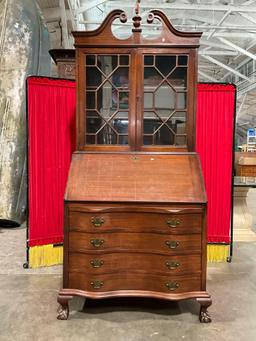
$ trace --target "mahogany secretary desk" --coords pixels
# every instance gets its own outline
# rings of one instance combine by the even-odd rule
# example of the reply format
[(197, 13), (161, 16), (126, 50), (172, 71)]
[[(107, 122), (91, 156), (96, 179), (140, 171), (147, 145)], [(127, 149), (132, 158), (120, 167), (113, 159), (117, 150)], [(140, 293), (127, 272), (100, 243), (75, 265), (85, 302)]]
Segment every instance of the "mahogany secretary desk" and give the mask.
[(195, 115), (197, 64), (197, 51), (201, 34), (176, 31), (162, 11), (150, 10), (147, 19), (148, 24), (157, 23), (162, 27), (159, 36), (149, 39), (143, 36), (139, 6), (137, 2), (131, 35), (125, 39), (118, 39), (112, 31), (112, 22), (118, 19), (124, 24), (127, 20), (125, 13), (119, 9), (111, 12), (97, 30), (86, 32), (74, 32), (76, 53), (77, 105), (77, 150), (73, 155), (65, 196), (64, 260), (63, 286), (58, 295), (59, 308), (58, 319), (67, 319), (69, 314), (69, 301), (74, 295), (97, 299), (112, 297), (149, 297), (170, 300), (181, 300), (195, 298), (200, 304), (199, 318), (201, 322), (211, 322), (207, 309), (212, 303), (210, 295), (206, 291), (206, 217), (207, 203), (198, 155), (194, 152), (195, 140)]

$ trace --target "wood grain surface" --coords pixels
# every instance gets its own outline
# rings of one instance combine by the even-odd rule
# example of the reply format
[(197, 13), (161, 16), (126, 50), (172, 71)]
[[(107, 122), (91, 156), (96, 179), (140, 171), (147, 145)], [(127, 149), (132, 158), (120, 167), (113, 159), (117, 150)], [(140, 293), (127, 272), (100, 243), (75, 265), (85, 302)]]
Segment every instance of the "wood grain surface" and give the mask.
[[(201, 255), (199, 254), (190, 255), (189, 257), (186, 255), (161, 255), (140, 253), (140, 254), (124, 252), (120, 253), (92, 254), (70, 253), (69, 258), (69, 272), (79, 272), (91, 275), (105, 274), (125, 272), (159, 274), (166, 275), (180, 275), (200, 273), (201, 271)], [(96, 263), (99, 267), (94, 267)]]
[[(94, 253), (115, 252), (126, 251), (142, 253), (146, 252), (151, 253), (171, 255), (183, 253), (184, 254), (193, 253), (200, 253), (201, 249), (201, 234), (185, 235), (175, 235), (175, 236), (144, 233), (103, 233), (95, 235), (94, 233), (69, 232), (69, 251), (74, 252), (89, 252)], [(170, 248), (166, 242), (174, 242), (178, 243), (177, 247)], [(92, 241), (101, 240), (103, 241), (100, 246), (94, 246)], [(94, 243), (98, 245), (100, 243), (96, 242)]]
[(151, 154), (135, 154), (131, 153), (125, 154), (97, 154), (77, 153), (73, 155), (66, 192), (65, 199), (69, 201), (86, 201), (139, 202), (165, 202), (178, 203), (182, 202), (189, 203), (205, 203), (206, 199), (203, 187), (200, 166), (198, 156), (194, 154), (184, 154), (180, 155), (176, 154), (165, 155)]

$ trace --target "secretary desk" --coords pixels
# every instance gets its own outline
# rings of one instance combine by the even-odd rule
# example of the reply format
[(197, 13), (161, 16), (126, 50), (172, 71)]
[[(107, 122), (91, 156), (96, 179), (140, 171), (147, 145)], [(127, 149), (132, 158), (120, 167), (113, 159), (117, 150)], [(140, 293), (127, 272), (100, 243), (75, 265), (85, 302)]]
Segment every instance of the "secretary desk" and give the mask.
[(207, 202), (199, 158), (195, 151), (195, 117), (197, 66), (197, 52), (201, 33), (178, 32), (160, 10), (150, 10), (146, 19), (148, 27), (153, 27), (153, 36), (147, 37), (144, 32), (137, 0), (131, 31), (124, 37), (118, 37), (112, 23), (118, 21), (120, 25), (127, 23), (127, 15), (121, 10), (115, 10), (110, 13), (99, 28), (93, 31), (75, 32), (77, 97), (77, 150), (73, 155), (65, 195), (65, 217), (63, 287), (58, 294), (59, 309), (57, 319), (67, 319), (69, 314), (69, 301), (74, 296), (96, 299), (115, 297), (148, 297), (173, 301), (195, 298), (200, 304), (199, 319), (202, 323), (212, 321), (207, 311), (212, 301), (206, 290), (206, 220)]

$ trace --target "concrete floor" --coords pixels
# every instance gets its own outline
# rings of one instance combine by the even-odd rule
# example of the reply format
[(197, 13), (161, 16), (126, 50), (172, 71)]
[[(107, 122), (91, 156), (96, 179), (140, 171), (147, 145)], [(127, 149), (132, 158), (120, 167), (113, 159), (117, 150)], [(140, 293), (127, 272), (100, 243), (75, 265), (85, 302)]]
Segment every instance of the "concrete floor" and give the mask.
[(57, 266), (43, 269), (27, 270), (21, 268), (25, 258), (25, 228), (17, 229), (0, 229), (0, 341), (46, 340), (50, 341), (61, 340), (74, 341), (78, 340), (95, 341), (144, 341), (155, 340), (160, 341), (179, 340), (198, 341), (203, 340), (224, 341), (256, 341), (256, 242), (235, 244), (233, 263), (210, 264), (208, 268), (208, 291), (212, 294), (213, 304), (209, 310), (214, 321), (210, 324), (200, 324), (198, 320), (199, 305), (193, 300), (179, 303), (145, 300), (139, 302), (135, 300), (123, 301), (87, 301), (83, 313), (82, 309), (84, 301), (78, 298), (74, 299), (71, 304), (71, 312), (69, 321), (57, 321), (56, 316), (57, 305), (56, 300), (57, 292), (61, 284), (61, 267)]

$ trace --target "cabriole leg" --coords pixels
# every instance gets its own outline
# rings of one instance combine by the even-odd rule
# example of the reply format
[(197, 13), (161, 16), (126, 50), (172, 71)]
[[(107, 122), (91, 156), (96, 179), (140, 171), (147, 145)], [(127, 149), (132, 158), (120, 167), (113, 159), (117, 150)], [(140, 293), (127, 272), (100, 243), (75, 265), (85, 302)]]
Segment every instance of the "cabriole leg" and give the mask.
[(57, 319), (62, 320), (67, 320), (69, 316), (69, 299), (70, 301), (73, 297), (72, 296), (68, 296), (58, 295), (57, 301), (60, 305), (57, 311)]
[(197, 300), (200, 305), (199, 319), (201, 323), (210, 323), (212, 321), (210, 316), (207, 310), (207, 309), (212, 303), (212, 302), (211, 298), (197, 298)]

